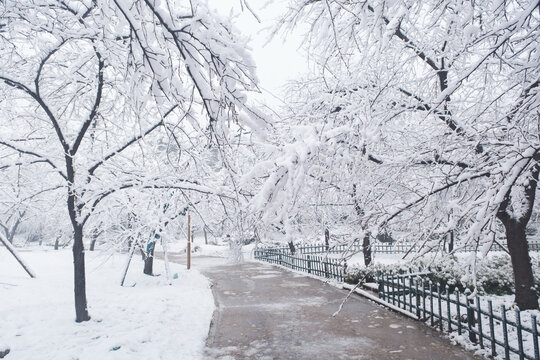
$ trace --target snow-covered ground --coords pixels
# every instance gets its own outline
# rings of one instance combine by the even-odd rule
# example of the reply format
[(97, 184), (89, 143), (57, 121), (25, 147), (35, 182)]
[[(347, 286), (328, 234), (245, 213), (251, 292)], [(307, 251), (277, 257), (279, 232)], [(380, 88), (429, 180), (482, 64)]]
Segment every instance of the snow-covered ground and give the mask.
[(143, 265), (140, 257), (134, 255), (124, 288), (119, 285), (122, 269), (125, 264), (125, 255), (113, 255), (96, 252), (87, 252), (87, 295), (91, 321), (77, 324), (74, 320), (73, 279), (71, 250), (43, 250), (21, 251), (20, 254), (38, 276), (31, 280), (4, 247), (0, 247), (0, 351), (7, 347), (10, 351), (5, 360), (138, 359), (197, 359), (201, 358), (214, 307), (214, 303), (208, 280), (195, 269), (188, 271), (182, 266), (171, 264), (171, 273), (177, 275), (168, 286), (163, 262), (155, 260), (154, 273), (162, 275), (153, 277), (142, 274)]

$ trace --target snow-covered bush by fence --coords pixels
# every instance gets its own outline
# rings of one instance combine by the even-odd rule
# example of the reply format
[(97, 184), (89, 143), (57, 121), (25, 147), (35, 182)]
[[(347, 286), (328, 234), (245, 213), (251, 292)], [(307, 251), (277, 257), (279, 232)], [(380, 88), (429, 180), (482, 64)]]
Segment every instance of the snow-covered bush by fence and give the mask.
[[(362, 279), (366, 282), (374, 282), (378, 272), (386, 273), (412, 270), (430, 270), (433, 283), (440, 283), (444, 287), (448, 284), (453, 291), (454, 287), (463, 292), (467, 289), (472, 291), (477, 290), (478, 295), (513, 295), (514, 284), (512, 268), (509, 255), (503, 254), (493, 254), (477, 261), (474, 271), (476, 278), (469, 267), (468, 257), (451, 256), (439, 259), (434, 263), (420, 259), (411, 263), (381, 264), (377, 263), (369, 267), (355, 265), (349, 266), (347, 271), (346, 282), (355, 284)], [(534, 272), (536, 289), (540, 289), (540, 257), (533, 254), (531, 258)]]

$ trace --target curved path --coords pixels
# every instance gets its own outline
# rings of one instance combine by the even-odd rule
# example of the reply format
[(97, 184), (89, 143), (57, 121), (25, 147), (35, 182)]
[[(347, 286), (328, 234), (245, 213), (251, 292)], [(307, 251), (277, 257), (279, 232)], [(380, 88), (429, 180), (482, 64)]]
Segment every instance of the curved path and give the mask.
[(352, 296), (338, 316), (332, 317), (347, 293), (319, 280), (307, 277), (259, 262), (249, 262), (242, 264), (226, 264), (223, 258), (195, 257), (192, 262), (194, 267), (202, 271), (213, 282), (213, 291), (217, 306), (207, 342), (206, 356), (210, 359), (234, 360), (247, 359), (274, 360), (281, 359), (323, 359), (327, 360), (338, 359), (477, 359), (472, 355), (442, 338), (438, 332), (420, 323), (392, 312), (361, 297)]

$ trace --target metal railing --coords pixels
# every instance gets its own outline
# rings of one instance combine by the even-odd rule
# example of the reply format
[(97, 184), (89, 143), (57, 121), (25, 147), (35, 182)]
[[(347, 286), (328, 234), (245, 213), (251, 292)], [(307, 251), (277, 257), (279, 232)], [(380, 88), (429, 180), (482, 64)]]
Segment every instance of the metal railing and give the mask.
[[(498, 309), (494, 310), (492, 300), (483, 300), (478, 296), (472, 298), (457, 291), (453, 291), (446, 285), (443, 289), (439, 284), (435, 284), (431, 281), (429, 273), (377, 274), (378, 297), (393, 305), (415, 314), (418, 318), (443, 331), (451, 332), (457, 331), (458, 335), (466, 334), (471, 342), (487, 349), (494, 357), (499, 354), (506, 359), (510, 359), (512, 353), (516, 358), (536, 360), (540, 359), (538, 326), (536, 316), (531, 314), (527, 319), (522, 319), (521, 312), (517, 309), (509, 310), (503, 305)], [(508, 313), (513, 314), (514, 321), (509, 319)]]
[[(296, 246), (296, 254), (311, 255), (320, 254), (341, 254), (346, 252), (351, 253), (361, 252), (363, 249), (361, 244), (357, 242), (350, 244), (340, 244), (327, 246), (324, 244), (320, 244), (302, 245)], [(419, 248), (418, 244), (400, 242), (392, 243), (394, 244), (377, 242), (370, 245), (372, 253), (387, 254), (402, 254), (408, 252), (416, 252)], [(480, 251), (476, 246), (460, 246), (460, 244), (456, 244), (455, 249), (456, 252), (469, 252)], [(267, 249), (272, 251), (279, 252), (283, 254), (291, 254), (291, 249), (287, 246), (281, 247), (272, 247)], [(540, 251), (540, 243), (529, 243), (529, 251)], [(493, 244), (491, 251), (506, 251), (497, 244)], [(444, 246), (441, 244), (437, 246)]]
[(292, 254), (279, 251), (272, 251), (269, 249), (254, 250), (254, 258), (263, 261), (273, 264), (280, 265), (294, 270), (301, 271), (318, 276), (335, 279), (341, 282), (344, 280), (344, 275), (346, 267), (336, 259), (330, 259), (322, 256), (302, 255), (292, 255)]
[[(459, 335), (465, 334), (471, 342), (490, 352), (492, 356), (500, 355), (507, 359), (515, 358), (517, 359), (540, 360), (538, 324), (535, 315), (523, 316), (519, 309), (508, 309), (502, 304), (499, 309), (494, 310), (492, 300), (486, 301), (477, 296), (473, 298), (447, 286), (432, 283), (430, 272), (408, 272), (377, 274), (378, 297), (384, 301), (414, 314), (419, 319), (442, 331), (455, 332)], [(255, 259), (322, 277), (343, 281), (347, 271), (347, 264), (336, 259), (304, 253), (292, 255), (289, 248), (261, 248), (253, 250)], [(305, 249), (310, 252), (316, 250), (317, 246), (310, 246)]]

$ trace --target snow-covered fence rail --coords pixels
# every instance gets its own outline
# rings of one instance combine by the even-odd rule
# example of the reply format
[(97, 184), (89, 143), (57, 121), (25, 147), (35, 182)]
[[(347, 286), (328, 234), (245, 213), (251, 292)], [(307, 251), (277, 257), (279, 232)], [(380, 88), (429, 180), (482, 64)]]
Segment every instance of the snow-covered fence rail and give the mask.
[(499, 309), (494, 310), (492, 300), (483, 301), (478, 295), (473, 299), (457, 290), (453, 291), (448, 285), (443, 287), (439, 284), (434, 284), (427, 274), (409, 273), (391, 274), (383, 274), (379, 273), (377, 277), (378, 289), (378, 297), (388, 303), (415, 314), (419, 318), (442, 331), (457, 334), (458, 341), (462, 335), (466, 335), (470, 341), (490, 353), (494, 358), (497, 354), (507, 359), (540, 359), (538, 326), (535, 314), (524, 315), (518, 310), (507, 309), (503, 304)]
[[(354, 242), (351, 246), (347, 245), (337, 245), (327, 246), (324, 244), (300, 245), (295, 248), (296, 251), (295, 254), (311, 255), (316, 254), (340, 254), (347, 251), (352, 252), (357, 252), (362, 250), (361, 246)], [(271, 251), (275, 252), (291, 254), (290, 247), (287, 246), (283, 247), (278, 247), (260, 248), (267, 251)]]
[(254, 258), (258, 260), (267, 262), (273, 264), (284, 266), (293, 270), (301, 271), (318, 276), (335, 279), (339, 281), (343, 281), (346, 267), (344, 264), (335, 259), (326, 258), (321, 256), (303, 255), (293, 255), (279, 249), (272, 249), (258, 249), (254, 250)]
[[(363, 251), (362, 244), (355, 242), (351, 244), (344, 244), (328, 245), (322, 244), (302, 245), (296, 246), (296, 253), (305, 255), (355, 253)], [(371, 249), (373, 253), (386, 254), (402, 254), (410, 251), (414, 252), (418, 250), (418, 245), (411, 243), (400, 242), (392, 243), (385, 243), (377, 242), (371, 244)], [(479, 250), (476, 246), (460, 246), (460, 244), (456, 244), (455, 249), (456, 252), (473, 252)], [(285, 254), (291, 254), (290, 247), (286, 246), (284, 247), (278, 247), (268, 248), (265, 250), (279, 252)], [(540, 251), (540, 243), (529, 243), (529, 251)], [(491, 251), (507, 251), (497, 244), (493, 244)]]

